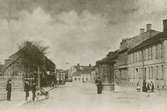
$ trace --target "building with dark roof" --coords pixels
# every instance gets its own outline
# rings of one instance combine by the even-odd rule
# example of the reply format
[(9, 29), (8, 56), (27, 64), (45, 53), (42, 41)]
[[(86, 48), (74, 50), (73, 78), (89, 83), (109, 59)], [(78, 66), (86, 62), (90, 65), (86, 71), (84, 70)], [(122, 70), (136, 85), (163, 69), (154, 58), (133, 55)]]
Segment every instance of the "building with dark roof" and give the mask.
[[(47, 57), (44, 54), (43, 57), (43, 64), (40, 66), (34, 65), (32, 61), (26, 59), (24, 55), (22, 54), (22, 50), (24, 47), (23, 48), (19, 50), (15, 53), (10, 56), (9, 57), (9, 58), (5, 60), (5, 64), (3, 70), (3, 75), (7, 82), (7, 79), (12, 79), (13, 83), (14, 83), (13, 86), (14, 89), (23, 90), (24, 84), (24, 80), (29, 80), (32, 84), (32, 80), (33, 82), (34, 78), (37, 78), (38, 67), (40, 67), (40, 75), (41, 85), (44, 84), (44, 81), (43, 80), (47, 80), (44, 78), (47, 78), (47, 74), (51, 74), (51, 73), (55, 72), (56, 65)], [(28, 61), (28, 64), (25, 64), (25, 61)], [(47, 81), (45, 81), (46, 82), (45, 85), (47, 84)]]
[(117, 50), (113, 52), (109, 52), (106, 57), (96, 62), (96, 65), (98, 70), (98, 74), (101, 78), (103, 82), (103, 84), (106, 84), (106, 86), (111, 86), (112, 88), (112, 84), (118, 83), (119, 84), (124, 84), (128, 82), (128, 51), (132, 49), (143, 42), (144, 41), (153, 37), (159, 33), (161, 32), (154, 30), (151, 28), (151, 24), (147, 24), (146, 27), (146, 32), (143, 27), (142, 29), (141, 27), (140, 32), (139, 34), (135, 36), (130, 38), (126, 38), (122, 40), (120, 44), (120, 48)]
[(135, 36), (130, 38), (124, 39), (121, 41), (119, 50), (118, 51), (118, 55), (116, 59), (116, 63), (114, 65), (115, 81), (118, 84), (125, 84), (129, 82), (128, 79), (128, 51), (132, 49), (140, 44), (145, 41), (149, 39), (150, 39), (161, 32), (154, 30), (151, 28), (151, 24), (147, 24), (146, 27), (146, 32), (143, 27), (142, 29), (141, 27), (140, 32), (139, 34)]
[(114, 86), (114, 65), (116, 61), (115, 61), (118, 55), (118, 50), (117, 50), (113, 52), (109, 52), (106, 57), (105, 57), (102, 59), (97, 61), (96, 64), (96, 72), (98, 76), (97, 77), (101, 79), (103, 84), (104, 90), (113, 90)]

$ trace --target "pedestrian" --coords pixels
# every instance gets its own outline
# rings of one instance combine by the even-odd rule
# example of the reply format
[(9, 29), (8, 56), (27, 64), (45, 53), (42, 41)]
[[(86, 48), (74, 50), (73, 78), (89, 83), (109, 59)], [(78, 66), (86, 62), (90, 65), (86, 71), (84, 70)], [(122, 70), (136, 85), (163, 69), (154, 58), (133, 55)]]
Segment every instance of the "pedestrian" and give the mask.
[(25, 95), (25, 100), (27, 101), (29, 97), (30, 85), (28, 80), (26, 80), (25, 83), (24, 87)]
[(151, 92), (154, 92), (154, 84), (151, 80)]
[(103, 89), (102, 82), (100, 80), (97, 86), (98, 91), (97, 92), (98, 94), (102, 94), (102, 87)]
[(32, 100), (35, 101), (36, 95), (36, 83), (34, 81), (32, 84)]
[(7, 82), (6, 88), (7, 94), (7, 100), (10, 101), (11, 101), (11, 95), (12, 87), (11, 80), (10, 78)]
[(143, 80), (143, 84), (142, 89), (143, 92), (147, 92), (146, 81), (147, 80)]
[(103, 87), (102, 82), (100, 78), (98, 78), (97, 81), (97, 94), (101, 94), (102, 92)]
[(150, 92), (150, 84), (151, 83), (147, 82), (147, 87), (146, 85), (147, 89), (147, 92)]
[(140, 84), (141, 83), (137, 82), (137, 90), (136, 88), (137, 92), (140, 92)]
[(54, 89), (55, 85), (54, 80), (53, 82), (52, 80), (51, 87), (53, 87)]

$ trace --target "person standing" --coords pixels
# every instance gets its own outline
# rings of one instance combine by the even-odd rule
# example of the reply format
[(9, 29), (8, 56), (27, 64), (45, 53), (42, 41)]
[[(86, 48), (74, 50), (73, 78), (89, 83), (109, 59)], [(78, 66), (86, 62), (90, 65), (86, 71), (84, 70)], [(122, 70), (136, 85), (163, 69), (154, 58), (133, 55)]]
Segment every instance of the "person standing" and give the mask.
[(97, 88), (98, 86), (98, 94), (102, 94), (102, 90), (103, 86), (101, 81), (99, 81)]
[(102, 87), (102, 82), (99, 77), (97, 80), (97, 94), (101, 94), (102, 93), (102, 89), (103, 85)]
[(146, 85), (147, 89), (147, 92), (150, 92), (150, 84), (151, 83), (147, 82), (147, 87)]
[(10, 78), (7, 82), (6, 90), (7, 92), (7, 100), (10, 101), (11, 101), (11, 95), (12, 87), (11, 80)]
[(35, 101), (36, 95), (36, 84), (37, 83), (33, 82), (32, 87), (32, 100)]
[(24, 85), (25, 96), (26, 94), (25, 99), (27, 101), (29, 96), (30, 86), (29, 81), (25, 81), (25, 87)]
[(154, 84), (151, 80), (151, 92), (154, 92)]
[(143, 92), (147, 92), (146, 80), (144, 80), (143, 83), (142, 90)]
[(140, 92), (141, 88), (140, 89), (140, 84), (141, 83), (137, 82), (137, 90), (136, 88), (137, 92)]

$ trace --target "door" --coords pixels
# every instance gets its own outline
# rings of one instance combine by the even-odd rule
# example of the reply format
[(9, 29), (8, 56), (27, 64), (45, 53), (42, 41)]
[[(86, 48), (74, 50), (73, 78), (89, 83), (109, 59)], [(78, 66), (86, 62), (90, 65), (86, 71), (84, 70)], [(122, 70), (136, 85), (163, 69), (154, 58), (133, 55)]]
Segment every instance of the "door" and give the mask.
[(146, 80), (146, 73), (147, 69), (145, 68), (144, 67), (143, 76), (143, 80)]

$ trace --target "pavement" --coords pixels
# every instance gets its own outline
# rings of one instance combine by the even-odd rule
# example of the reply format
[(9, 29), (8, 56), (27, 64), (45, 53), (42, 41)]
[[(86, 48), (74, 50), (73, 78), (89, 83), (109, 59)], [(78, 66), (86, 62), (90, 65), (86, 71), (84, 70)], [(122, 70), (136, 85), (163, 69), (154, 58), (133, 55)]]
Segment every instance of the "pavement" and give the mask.
[(15, 110), (20, 111), (166, 111), (167, 109), (167, 91), (162, 90), (158, 90), (153, 93), (150, 93), (136, 92), (136, 89), (125, 87), (116, 87), (116, 91), (105, 91), (101, 94), (100, 95), (96, 94), (96, 88), (95, 84), (85, 83), (67, 83), (66, 85), (62, 86), (60, 86), (50, 91), (50, 94), (49, 99), (45, 99), (37, 102), (31, 102), (26, 104), (22, 104), (22, 100), (15, 102), (15, 105), (11, 105), (12, 101), (11, 102), (7, 102), (3, 105), (2, 106), (0, 102), (0, 107), (2, 111), (4, 110), (13, 111)]

